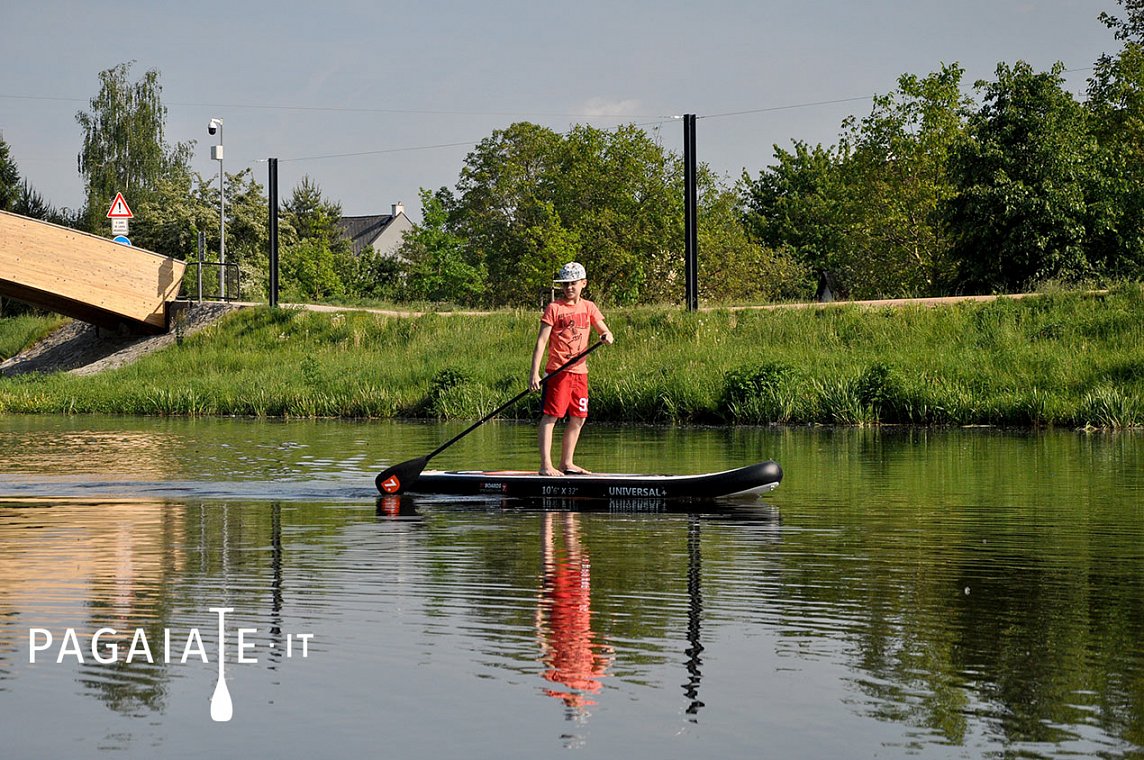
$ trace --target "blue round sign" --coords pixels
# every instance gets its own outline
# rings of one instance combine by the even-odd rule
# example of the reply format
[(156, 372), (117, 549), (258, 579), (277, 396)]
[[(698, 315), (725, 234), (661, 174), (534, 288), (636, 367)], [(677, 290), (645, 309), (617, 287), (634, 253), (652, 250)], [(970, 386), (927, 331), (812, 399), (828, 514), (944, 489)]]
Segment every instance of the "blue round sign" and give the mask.
[(115, 237), (114, 236), (113, 241), (124, 245), (131, 246), (132, 244), (130, 240), (127, 236), (123, 235), (119, 235)]

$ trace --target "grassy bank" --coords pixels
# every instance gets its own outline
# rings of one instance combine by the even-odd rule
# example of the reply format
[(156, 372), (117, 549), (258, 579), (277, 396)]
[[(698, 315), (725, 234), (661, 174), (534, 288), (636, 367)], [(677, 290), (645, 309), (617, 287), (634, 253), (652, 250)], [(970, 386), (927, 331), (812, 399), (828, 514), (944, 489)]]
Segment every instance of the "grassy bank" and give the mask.
[[(940, 306), (873, 309), (843, 305), (819, 309), (688, 313), (673, 309), (605, 310), (618, 343), (596, 352), (591, 361), (593, 417), (598, 420), (663, 423), (1004, 425), (1121, 428), (1144, 425), (1144, 288), (1134, 284), (1098, 296), (1064, 292), (1025, 299)], [(503, 312), (485, 316), (387, 317), (364, 313), (313, 313), (289, 310), (254, 309), (237, 313), (181, 343), (122, 369), (93, 376), (27, 376), (0, 380), (0, 412), (208, 415), (477, 418), (524, 388), (538, 321), (534, 312)], [(532, 396), (507, 413), (525, 418), (536, 415), (539, 401)]]
[(21, 315), (0, 319), (0, 362), (18, 353), (26, 347), (47, 336), (53, 330), (65, 323), (65, 319), (61, 317), (41, 317), (29, 315)]

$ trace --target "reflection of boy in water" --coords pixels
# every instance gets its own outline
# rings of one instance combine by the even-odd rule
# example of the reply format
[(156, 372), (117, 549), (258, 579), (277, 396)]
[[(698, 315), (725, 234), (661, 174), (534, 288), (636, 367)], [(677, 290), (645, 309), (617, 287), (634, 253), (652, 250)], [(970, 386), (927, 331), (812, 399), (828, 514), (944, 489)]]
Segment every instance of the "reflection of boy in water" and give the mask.
[(583, 714), (586, 707), (595, 703), (585, 695), (598, 693), (602, 687), (601, 679), (611, 662), (612, 649), (595, 643), (596, 634), (591, 629), (590, 564), (588, 554), (581, 544), (578, 525), (579, 515), (575, 513), (560, 514), (563, 524), (563, 551), (558, 551), (555, 545), (554, 522), (558, 516), (547, 512), (544, 516), (542, 550), (544, 572), (542, 592), (537, 614), (537, 628), (541, 644), (541, 659), (547, 667), (543, 678), (559, 686), (544, 690), (547, 695), (560, 698), (571, 711), (569, 715)]

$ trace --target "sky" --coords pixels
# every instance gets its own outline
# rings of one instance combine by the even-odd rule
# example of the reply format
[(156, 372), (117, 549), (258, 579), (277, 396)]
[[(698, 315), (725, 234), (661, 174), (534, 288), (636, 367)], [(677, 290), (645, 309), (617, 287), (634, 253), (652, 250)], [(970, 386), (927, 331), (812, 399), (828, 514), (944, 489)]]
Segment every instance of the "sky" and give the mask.
[(963, 66), (967, 89), (978, 79), (992, 79), (998, 63), (1024, 60), (1040, 71), (1063, 62), (1068, 90), (1082, 98), (1094, 61), (1120, 46), (1097, 15), (1120, 10), (1115, 0), (601, 0), (368, 1), (230, 0), (4, 0), (0, 8), (0, 129), (23, 176), (52, 206), (76, 208), (83, 203), (83, 183), (76, 166), (83, 135), (75, 117), (99, 91), (99, 72), (133, 60), (132, 78), (159, 71), (168, 143), (195, 141), (193, 170), (218, 178), (207, 127), (212, 116), (223, 119), (224, 169), (229, 175), (248, 167), (265, 189), (268, 157), (279, 158), (279, 187), (283, 198), (307, 175), (348, 215), (388, 213), (397, 201), (418, 221), (420, 188), (455, 187), (466, 156), (478, 142), (516, 121), (529, 121), (563, 132), (578, 123), (609, 129), (624, 123), (639, 124), (670, 150), (682, 154), (683, 114), (697, 114), (696, 155), (731, 185), (746, 171), (755, 176), (773, 161), (774, 145), (789, 147), (793, 139), (834, 145), (845, 117), (869, 114), (872, 96), (892, 92), (902, 73), (923, 76), (950, 62)]

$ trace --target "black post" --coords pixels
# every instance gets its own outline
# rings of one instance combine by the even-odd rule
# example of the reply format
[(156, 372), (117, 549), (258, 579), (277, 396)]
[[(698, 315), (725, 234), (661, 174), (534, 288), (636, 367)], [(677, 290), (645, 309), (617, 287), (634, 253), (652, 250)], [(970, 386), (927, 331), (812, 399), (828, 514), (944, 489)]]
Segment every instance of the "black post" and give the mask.
[(686, 298), (688, 311), (698, 310), (697, 245), (697, 171), (696, 148), (696, 115), (687, 113), (684, 117), (685, 210), (685, 252)]
[(269, 305), (273, 308), (278, 307), (279, 261), (278, 210), (278, 158), (268, 158), (269, 233)]

